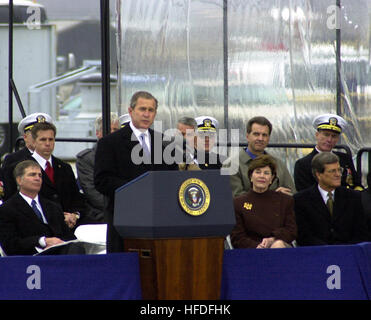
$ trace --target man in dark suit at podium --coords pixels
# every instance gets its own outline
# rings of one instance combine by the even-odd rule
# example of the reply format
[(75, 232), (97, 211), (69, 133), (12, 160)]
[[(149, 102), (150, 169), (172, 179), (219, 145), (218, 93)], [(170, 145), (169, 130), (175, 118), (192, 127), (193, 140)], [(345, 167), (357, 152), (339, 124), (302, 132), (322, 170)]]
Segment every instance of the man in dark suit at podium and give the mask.
[(94, 182), (97, 190), (109, 198), (105, 210), (105, 220), (107, 224), (107, 252), (123, 252), (123, 240), (116, 230), (113, 225), (114, 201), (115, 190), (125, 184), (144, 173), (148, 171), (165, 170), (177, 170), (179, 166), (175, 163), (169, 165), (164, 162), (163, 156), (164, 144), (162, 143), (163, 135), (150, 129), (156, 116), (158, 103), (156, 98), (149, 93), (144, 91), (139, 91), (133, 95), (128, 109), (131, 119), (130, 123), (119, 130), (102, 138), (98, 141), (95, 162), (95, 167)]

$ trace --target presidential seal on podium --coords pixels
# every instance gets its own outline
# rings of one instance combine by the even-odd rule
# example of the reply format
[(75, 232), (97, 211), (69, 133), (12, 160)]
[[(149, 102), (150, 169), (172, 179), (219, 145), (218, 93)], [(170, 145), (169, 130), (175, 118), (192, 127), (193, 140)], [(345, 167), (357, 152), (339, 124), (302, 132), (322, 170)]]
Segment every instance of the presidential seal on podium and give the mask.
[(180, 204), (183, 210), (190, 215), (195, 216), (199, 216), (205, 213), (209, 206), (210, 202), (210, 193), (208, 188), (204, 182), (199, 179), (195, 178), (191, 178), (184, 181), (180, 187), (178, 195)]

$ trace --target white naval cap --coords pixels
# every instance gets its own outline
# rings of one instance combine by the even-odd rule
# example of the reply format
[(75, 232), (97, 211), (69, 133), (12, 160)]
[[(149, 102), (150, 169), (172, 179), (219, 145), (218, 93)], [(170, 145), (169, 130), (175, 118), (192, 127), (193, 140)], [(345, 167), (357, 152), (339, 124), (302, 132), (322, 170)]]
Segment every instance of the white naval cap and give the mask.
[(119, 120), (121, 128), (123, 127), (131, 121), (131, 118), (129, 114), (123, 114), (125, 115), (121, 115), (119, 118)]
[(195, 119), (197, 123), (199, 133), (200, 132), (216, 132), (217, 128), (218, 130), (219, 125), (218, 121), (214, 118), (209, 116), (199, 116), (201, 117), (196, 117)]
[(53, 123), (51, 116), (45, 113), (41, 113), (40, 112), (36, 113), (33, 113), (29, 115), (22, 119), (18, 125), (18, 132), (22, 135), (29, 130), (31, 130), (33, 126), (37, 123), (41, 123), (45, 122), (49, 123)]
[(347, 122), (341, 117), (335, 114), (324, 114), (318, 116), (314, 119), (313, 124), (314, 128), (318, 130), (328, 130), (336, 132), (340, 134), (345, 127), (347, 126)]

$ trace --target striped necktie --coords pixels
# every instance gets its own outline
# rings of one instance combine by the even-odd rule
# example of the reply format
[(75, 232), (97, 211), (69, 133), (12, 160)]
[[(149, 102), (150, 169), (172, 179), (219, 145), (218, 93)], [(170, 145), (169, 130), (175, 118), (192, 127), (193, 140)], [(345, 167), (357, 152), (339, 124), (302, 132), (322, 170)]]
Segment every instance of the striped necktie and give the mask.
[(42, 215), (40, 211), (37, 207), (36, 202), (37, 201), (33, 200), (31, 202), (31, 206), (33, 210), (37, 216), (42, 222), (43, 220)]
[(144, 154), (145, 157), (149, 159), (150, 159), (151, 155), (150, 151), (145, 141), (146, 134), (144, 133), (143, 133), (140, 135), (141, 139), (141, 143)]

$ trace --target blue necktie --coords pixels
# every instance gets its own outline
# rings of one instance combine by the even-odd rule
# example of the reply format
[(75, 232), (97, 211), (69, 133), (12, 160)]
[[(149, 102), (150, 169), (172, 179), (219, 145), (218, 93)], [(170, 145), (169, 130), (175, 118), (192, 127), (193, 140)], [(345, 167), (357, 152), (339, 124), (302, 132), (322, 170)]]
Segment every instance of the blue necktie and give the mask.
[(145, 137), (146, 135), (147, 134), (143, 133), (139, 136), (141, 137), (142, 143), (141, 143), (144, 154), (144, 156), (148, 158), (149, 160), (150, 158), (150, 154), (151, 156), (150, 150), (149, 150), (147, 145), (145, 141)]
[(43, 221), (42, 215), (38, 208), (37, 209), (36, 201), (34, 200), (32, 200), (31, 205), (33, 210), (36, 214), (38, 218), (42, 221)]

